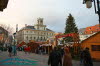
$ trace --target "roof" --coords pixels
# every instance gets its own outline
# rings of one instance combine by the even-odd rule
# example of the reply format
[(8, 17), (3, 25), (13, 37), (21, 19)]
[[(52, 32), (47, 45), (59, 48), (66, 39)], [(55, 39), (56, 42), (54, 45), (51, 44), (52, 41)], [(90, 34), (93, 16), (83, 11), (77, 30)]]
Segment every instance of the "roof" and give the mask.
[[(37, 30), (33, 27), (35, 26), (27, 26), (25, 27), (24, 27), (20, 30), (26, 29)], [(53, 31), (47, 28), (46, 27), (46, 31), (52, 31), (53, 33)]]
[(27, 26), (25, 27), (24, 27), (20, 30), (26, 29), (30, 29), (35, 30), (34, 26)]
[(86, 39), (81, 42), (81, 43), (85, 41), (98, 34), (100, 34), (100, 31), (96, 33)]
[(46, 31), (53, 31), (51, 30), (47, 28), (46, 27)]
[(87, 34), (91, 34), (97, 32), (99, 32), (100, 31), (99, 24), (92, 26), (86, 28), (84, 33)]

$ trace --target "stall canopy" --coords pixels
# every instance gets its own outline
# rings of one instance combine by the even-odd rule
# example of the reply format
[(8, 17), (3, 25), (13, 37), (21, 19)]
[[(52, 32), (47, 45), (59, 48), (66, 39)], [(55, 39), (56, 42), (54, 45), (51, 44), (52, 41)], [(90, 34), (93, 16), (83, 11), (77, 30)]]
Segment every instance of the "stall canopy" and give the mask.
[(25, 46), (26, 44), (24, 41), (19, 44), (18, 43), (18, 47)]
[(42, 46), (52, 46), (52, 44), (41, 44), (43, 45), (39, 45)]

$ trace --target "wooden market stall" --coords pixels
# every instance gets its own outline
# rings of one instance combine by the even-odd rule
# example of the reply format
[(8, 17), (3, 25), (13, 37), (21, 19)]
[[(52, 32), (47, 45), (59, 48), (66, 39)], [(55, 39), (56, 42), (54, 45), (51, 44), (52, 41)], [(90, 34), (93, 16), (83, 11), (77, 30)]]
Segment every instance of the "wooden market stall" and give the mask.
[(42, 46), (45, 52), (45, 54), (49, 54), (52, 50), (52, 44), (43, 44), (40, 46)]
[(31, 50), (31, 52), (35, 53), (36, 49), (39, 47), (39, 43), (34, 42), (30, 42), (26, 45), (30, 46)]
[(24, 45), (26, 45), (26, 43), (24, 41), (19, 44), (16, 46), (20, 47)]
[(93, 59), (98, 60), (100, 60), (100, 32), (97, 33), (93, 35), (81, 42), (81, 46), (83, 50), (85, 48), (88, 47), (91, 55)]

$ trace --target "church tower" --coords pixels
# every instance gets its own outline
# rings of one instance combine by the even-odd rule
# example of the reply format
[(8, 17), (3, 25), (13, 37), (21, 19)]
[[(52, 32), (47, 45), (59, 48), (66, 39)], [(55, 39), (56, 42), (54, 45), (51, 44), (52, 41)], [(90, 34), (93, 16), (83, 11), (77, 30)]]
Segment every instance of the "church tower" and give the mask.
[(43, 18), (39, 18), (37, 19), (38, 25), (43, 25)]
[(46, 30), (46, 25), (43, 24), (43, 18), (37, 18), (37, 24), (35, 25), (34, 26), (36, 30)]

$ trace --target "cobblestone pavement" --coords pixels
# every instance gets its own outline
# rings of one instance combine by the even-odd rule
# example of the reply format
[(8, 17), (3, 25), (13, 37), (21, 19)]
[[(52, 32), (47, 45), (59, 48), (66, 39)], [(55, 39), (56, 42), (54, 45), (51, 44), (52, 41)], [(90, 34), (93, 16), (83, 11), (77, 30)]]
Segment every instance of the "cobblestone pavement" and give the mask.
[[(8, 57), (8, 52), (0, 52), (0, 66), (9, 66), (7, 65), (14, 66), (22, 66), (20, 65), (29, 66), (49, 66), (47, 65), (48, 55), (41, 55), (32, 53), (28, 54), (30, 53), (25, 54), (24, 52), (19, 51), (17, 55), (17, 56)], [(79, 63), (79, 61), (77, 61), (73, 60), (73, 66), (80, 66)], [(94, 62), (94, 66), (100, 66), (100, 62)]]

